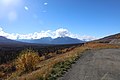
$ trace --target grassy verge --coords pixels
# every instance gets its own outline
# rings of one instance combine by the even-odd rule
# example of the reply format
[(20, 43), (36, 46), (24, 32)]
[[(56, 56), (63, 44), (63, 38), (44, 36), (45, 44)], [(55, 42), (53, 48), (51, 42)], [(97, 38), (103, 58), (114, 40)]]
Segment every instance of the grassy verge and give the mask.
[(60, 77), (65, 74), (68, 70), (69, 69), (70, 69), (72, 64), (76, 62), (75, 61), (79, 58), (77, 57), (73, 57), (75, 58), (72, 58), (68, 60), (60, 62), (59, 62), (53, 66), (53, 67), (50, 74), (49, 75), (47, 79), (48, 80), (55, 80), (59, 77)]

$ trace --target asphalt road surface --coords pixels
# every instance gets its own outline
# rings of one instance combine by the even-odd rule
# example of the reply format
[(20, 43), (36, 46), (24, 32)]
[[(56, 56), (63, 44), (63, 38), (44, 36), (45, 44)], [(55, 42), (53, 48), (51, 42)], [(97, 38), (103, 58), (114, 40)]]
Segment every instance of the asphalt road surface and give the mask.
[(93, 50), (85, 52), (81, 58), (74, 64), (73, 64), (71, 69), (64, 75), (62, 75), (64, 76), (58, 79), (59, 80), (120, 80), (120, 49), (103, 49), (99, 50)]

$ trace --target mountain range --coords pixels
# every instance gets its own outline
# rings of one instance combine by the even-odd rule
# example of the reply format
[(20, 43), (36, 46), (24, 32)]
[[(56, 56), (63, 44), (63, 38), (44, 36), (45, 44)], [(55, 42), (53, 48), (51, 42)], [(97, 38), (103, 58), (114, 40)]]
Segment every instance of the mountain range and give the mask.
[(11, 44), (15, 45), (13, 44), (18, 45), (28, 45), (39, 44), (43, 45), (44, 44), (72, 44), (83, 43), (86, 42), (75, 38), (65, 37), (60, 37), (53, 39), (50, 37), (46, 37), (39, 39), (22, 39), (12, 40), (2, 36), (0, 36), (0, 45), (11, 45)]
[(44, 38), (36, 39), (23, 39), (19, 40), (21, 39), (17, 40), (18, 41), (30, 43), (45, 44), (71, 44), (84, 43), (85, 41), (80, 40), (76, 38), (66, 37), (59, 37), (54, 39), (50, 37), (42, 37)]
[[(56, 44), (74, 44), (81, 43), (85, 43), (85, 41), (80, 40), (76, 38), (66, 37), (59, 37), (54, 39), (50, 37), (45, 37), (38, 39), (22, 39), (12, 40), (2, 36), (0, 36), (0, 45), (9, 45), (7, 44), (12, 45), (10, 44), (19, 45), (34, 45), (39, 44), (43, 45), (46, 44), (44, 45), (49, 44), (51, 45), (52, 43), (53, 45)], [(91, 42), (105, 43), (116, 44), (120, 44), (120, 33), (112, 35), (96, 40), (95, 40)]]

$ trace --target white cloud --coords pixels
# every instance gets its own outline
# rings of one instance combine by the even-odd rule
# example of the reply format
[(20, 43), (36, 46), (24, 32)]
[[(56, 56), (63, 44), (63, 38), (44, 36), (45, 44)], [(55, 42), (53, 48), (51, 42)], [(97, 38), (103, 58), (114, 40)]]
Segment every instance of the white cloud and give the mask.
[(29, 9), (26, 5), (24, 8), (27, 12)]
[(89, 36), (81, 36), (77, 34), (74, 34), (70, 32), (66, 29), (61, 28), (54, 31), (49, 30), (45, 31), (37, 32), (26, 34), (21, 34), (15, 33), (17, 34), (13, 33), (12, 34), (5, 32), (0, 26), (0, 36), (4, 36), (10, 39), (39, 39), (43, 37), (52, 37), (53, 38), (62, 37), (69, 36), (67, 37), (77, 38), (81, 40), (85, 40), (88, 41), (96, 39), (95, 37)]
[(63, 37), (68, 36), (69, 33), (67, 29), (59, 28), (61, 29), (59, 29), (54, 32), (56, 37)]
[(46, 3), (45, 1), (44, 5), (48, 5), (47, 1)]

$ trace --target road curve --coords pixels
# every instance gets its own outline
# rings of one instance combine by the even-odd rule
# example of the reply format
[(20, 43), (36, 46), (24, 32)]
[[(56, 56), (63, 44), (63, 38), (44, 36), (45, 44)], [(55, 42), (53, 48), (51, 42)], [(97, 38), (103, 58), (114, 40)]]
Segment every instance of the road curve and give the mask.
[(64, 76), (58, 79), (59, 80), (120, 80), (120, 49), (103, 49), (99, 50), (93, 50), (85, 52), (83, 56), (74, 64), (73, 64), (71, 69), (64, 75), (62, 75)]

